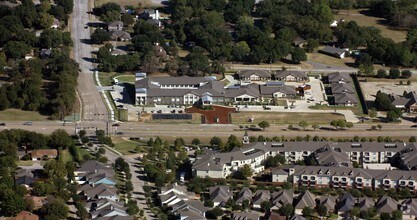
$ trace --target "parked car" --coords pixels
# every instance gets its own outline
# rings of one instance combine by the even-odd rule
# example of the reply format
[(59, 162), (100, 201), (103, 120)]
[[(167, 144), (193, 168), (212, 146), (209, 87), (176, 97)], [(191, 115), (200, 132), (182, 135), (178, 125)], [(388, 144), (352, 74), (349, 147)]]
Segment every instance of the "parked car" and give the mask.
[(0, 123), (0, 126), (6, 126), (6, 123)]
[(157, 113), (162, 113), (162, 110), (158, 110)]
[(123, 105), (118, 105), (115, 107), (119, 108), (123, 108), (125, 106)]
[(28, 126), (32, 125), (32, 122), (26, 122), (22, 124), (24, 125), (28, 125)]

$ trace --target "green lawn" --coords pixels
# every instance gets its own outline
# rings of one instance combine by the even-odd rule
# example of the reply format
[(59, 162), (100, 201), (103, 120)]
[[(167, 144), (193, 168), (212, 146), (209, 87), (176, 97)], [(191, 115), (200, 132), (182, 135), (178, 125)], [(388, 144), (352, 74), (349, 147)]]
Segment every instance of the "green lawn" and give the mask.
[(32, 166), (33, 165), (33, 161), (29, 160), (25, 161), (21, 160), (20, 159), (17, 163), (18, 166)]
[[(328, 124), (332, 120), (344, 119), (344, 115), (329, 113), (309, 113), (287, 112), (289, 113), (283, 112), (240, 112), (238, 113), (231, 113), (232, 123), (235, 124), (257, 124), (261, 121), (267, 121), (271, 124), (296, 124), (302, 120), (304, 120), (310, 123)], [(252, 123), (247, 120), (253, 116), (254, 120)]]
[(78, 152), (81, 158), (83, 158), (84, 155), (90, 155), (91, 157), (91, 153), (87, 150), (81, 146), (82, 147), (76, 147), (78, 148)]
[(98, 77), (102, 86), (111, 86), (112, 84), (112, 80), (114, 77), (118, 75), (118, 73), (114, 72), (99, 72), (98, 75)]
[(113, 142), (115, 145), (114, 149), (121, 153), (125, 155), (127, 155), (135, 153), (140, 153), (138, 152), (134, 152), (137, 146), (140, 146), (141, 148), (140, 152), (144, 152), (146, 151), (143, 147), (143, 145), (145, 144), (134, 141), (126, 140), (120, 137), (114, 137), (113, 140)]
[(120, 81), (118, 82), (122, 82), (134, 84), (135, 82), (135, 76), (133, 75), (119, 75), (121, 76), (117, 76), (117, 79)]
[(60, 151), (60, 153), (59, 158), (60, 156), (65, 163), (71, 161), (73, 161), (72, 155), (70, 154), (68, 150), (64, 150)]
[(17, 109), (6, 109), (8, 110), (0, 111), (0, 121), (39, 121), (48, 120), (48, 116), (42, 115), (37, 112), (33, 111), (25, 111)]

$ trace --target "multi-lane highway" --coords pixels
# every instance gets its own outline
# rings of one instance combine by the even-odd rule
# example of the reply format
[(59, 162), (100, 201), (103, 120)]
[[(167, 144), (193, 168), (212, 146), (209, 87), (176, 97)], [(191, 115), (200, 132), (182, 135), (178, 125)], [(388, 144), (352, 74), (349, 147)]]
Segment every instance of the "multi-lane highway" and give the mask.
[(78, 86), (77, 90), (80, 98), (81, 98), (82, 119), (85, 120), (104, 121), (108, 119), (108, 111), (102, 99), (93, 77), (94, 69), (93, 63), (91, 62), (91, 53), (93, 50), (92, 46), (89, 44), (90, 34), (89, 28), (86, 28), (86, 25), (91, 22), (88, 12), (89, 10), (89, 1), (83, 0), (74, 0), (74, 6), (71, 23), (71, 35), (73, 40), (74, 46), (73, 50), (74, 54), (74, 58), (80, 65), (80, 69), (81, 71), (78, 78)]

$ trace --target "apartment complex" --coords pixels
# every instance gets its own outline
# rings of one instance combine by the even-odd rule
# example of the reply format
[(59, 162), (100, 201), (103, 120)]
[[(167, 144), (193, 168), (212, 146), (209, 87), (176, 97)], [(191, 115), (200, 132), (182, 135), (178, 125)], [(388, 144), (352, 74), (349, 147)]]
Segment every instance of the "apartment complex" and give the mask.
[(297, 98), (297, 93), (296, 88), (292, 86), (288, 86), (282, 83), (268, 82), (262, 85), (258, 84), (238, 85), (225, 88), (223, 82), (217, 80), (213, 77), (168, 77), (148, 78), (146, 73), (137, 73), (135, 87), (136, 95), (136, 105), (173, 104), (177, 105), (212, 104), (228, 105), (231, 104), (255, 102), (268, 102), (276, 98)]
[(317, 187), (329, 187), (346, 189), (347, 188), (370, 188), (374, 189), (381, 188), (387, 190), (391, 188), (405, 188), (411, 190), (416, 190), (417, 178), (417, 172), (398, 170), (377, 170), (346, 167), (307, 166), (292, 166), (287, 168), (275, 170), (272, 173), (272, 181), (280, 183), (289, 182), (296, 186)]
[(415, 143), (408, 144), (400, 142), (396, 143), (366, 142), (269, 142), (259, 142), (257, 143), (249, 143), (240, 148), (234, 148), (231, 152), (221, 153), (211, 150), (206, 149), (203, 154), (198, 156), (192, 167), (193, 175), (201, 177), (208, 176), (214, 178), (225, 178), (242, 167), (246, 164), (250, 165), (256, 174), (264, 169), (264, 161), (270, 156), (274, 156), (278, 154), (283, 155), (289, 164), (304, 160), (305, 157), (315, 157), (319, 165), (327, 166), (348, 167), (352, 167), (351, 163), (356, 162), (360, 164), (365, 163), (387, 163), (389, 159), (395, 155), (400, 155), (400, 159), (407, 169), (412, 169), (417, 164), (414, 160), (417, 150)]

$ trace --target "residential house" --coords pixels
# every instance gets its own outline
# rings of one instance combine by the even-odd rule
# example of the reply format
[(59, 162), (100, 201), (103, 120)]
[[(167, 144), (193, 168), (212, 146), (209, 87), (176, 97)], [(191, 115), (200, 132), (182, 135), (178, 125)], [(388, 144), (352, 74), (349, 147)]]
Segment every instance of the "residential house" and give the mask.
[(114, 48), (116, 49), (112, 49), (110, 53), (111, 55), (116, 56), (123, 55), (127, 55), (128, 53), (124, 50), (118, 49), (120, 48)]
[(369, 197), (362, 197), (358, 198), (358, 206), (360, 209), (360, 211), (366, 211), (375, 206), (375, 202), (373, 198)]
[(184, 201), (184, 200), (172, 206), (172, 211), (173, 213), (177, 213), (179, 217), (179, 219), (184, 220), (206, 220), (205, 215), (205, 214), (209, 209), (206, 207), (204, 205), (201, 201), (197, 200), (192, 200)]
[(332, 56), (337, 58), (342, 59), (349, 55), (349, 49), (344, 49), (335, 47), (325, 46), (324, 48), (319, 50), (319, 52), (320, 52), (327, 55)]
[(115, 185), (116, 181), (114, 177), (115, 175), (113, 168), (97, 161), (89, 160), (81, 165), (74, 173), (76, 182), (79, 184), (82, 184), (87, 183), (93, 185), (100, 184)]
[(32, 160), (33, 161), (49, 159), (55, 159), (58, 155), (58, 151), (55, 149), (41, 149), (37, 150), (33, 150), (30, 152)]
[(126, 213), (127, 207), (120, 208), (116, 208), (116, 207), (110, 204), (108, 205), (106, 205), (95, 211), (91, 212), (91, 217), (94, 219), (101, 217), (105, 217), (122, 216), (129, 216), (127, 212)]
[(287, 216), (281, 216), (279, 213), (275, 212), (269, 212), (271, 213), (267, 213), (265, 214), (265, 218), (263, 219), (270, 220), (287, 220)]
[(417, 168), (417, 145), (414, 143), (410, 143), (405, 147), (407, 148), (403, 150), (399, 156), (398, 154), (398, 158), (401, 163), (402, 167), (406, 169), (407, 170), (416, 170)]
[(61, 22), (57, 19), (55, 18), (54, 17), (53, 22), (51, 26), (51, 28), (56, 29), (57, 29), (61, 26)]
[(41, 49), (40, 55), (41, 59), (45, 59), (49, 58), (52, 52), (52, 49), (51, 48), (47, 49), (43, 48), (45, 49)]
[(396, 201), (392, 198), (387, 196), (383, 196), (377, 201), (376, 206), (376, 208), (379, 213), (387, 213), (391, 214), (393, 211), (398, 210), (398, 205)]
[(115, 187), (104, 184), (100, 184), (93, 186), (92, 186), (88, 184), (83, 184), (79, 190), (83, 196), (84, 195), (87, 199), (87, 200), (98, 199), (106, 199), (116, 201), (118, 198), (117, 190)]
[(122, 30), (115, 30), (110, 32), (111, 36), (111, 40), (116, 41), (130, 41), (132, 39), (130, 33), (127, 32)]
[(403, 214), (402, 219), (407, 220), (412, 220), (416, 219), (417, 215), (417, 199), (415, 198), (407, 198), (409, 199), (405, 199), (401, 204), (400, 210), (401, 210)]
[(406, 112), (413, 114), (417, 113), (417, 93), (414, 91), (410, 92), (404, 92), (404, 95), (399, 97), (391, 96), (392, 101), (393, 99), (392, 103), (395, 107), (403, 110)]
[(114, 22), (107, 23), (107, 30), (110, 31), (122, 31), (124, 26), (123, 22), (121, 21), (112, 21)]
[(47, 202), (47, 197), (45, 197), (31, 196), (28, 195), (24, 197), (26, 199), (24, 200), (29, 200), (33, 202), (33, 206), (34, 210), (37, 210), (43, 207)]
[(261, 204), (266, 201), (269, 201), (271, 197), (269, 190), (257, 190), (254, 194), (252, 206), (255, 209), (259, 209), (261, 208)]
[(294, 207), (295, 209), (295, 214), (302, 215), (302, 210), (306, 207), (314, 207), (316, 206), (315, 197), (310, 191), (306, 190), (304, 193), (300, 194), (300, 195), (297, 200)]
[(356, 201), (354, 197), (349, 193), (344, 193), (346, 194), (343, 194), (339, 201), (335, 207), (335, 208), (337, 211), (338, 215), (344, 216), (345, 215), (351, 211), (355, 205), (355, 201)]
[(352, 80), (349, 74), (341, 72), (334, 72), (336, 73), (331, 73), (327, 75), (329, 85), (330, 84), (349, 83), (351, 83)]
[(343, 93), (345, 94), (334, 94), (334, 101), (335, 105), (340, 106), (356, 106), (358, 103), (358, 101), (355, 94)]
[(252, 211), (248, 212), (232, 212), (231, 217), (232, 220), (259, 220), (260, 218), (260, 214), (256, 212)]
[(328, 213), (333, 213), (335, 209), (336, 203), (337, 198), (334, 196), (323, 196), (318, 199), (318, 204), (325, 206), (327, 209)]
[(280, 83), (274, 82), (267, 82), (266, 84), (262, 85), (259, 86), (261, 97), (262, 95), (262, 100), (268, 100), (271, 102), (272, 99), (288, 98), (292, 99), (296, 98), (298, 94), (295, 87), (294, 86), (282, 85)]
[(305, 44), (306, 46), (307, 41), (304, 39), (298, 36), (293, 40), (293, 45), (297, 47), (304, 48)]
[(29, 187), (34, 183), (35, 179), (34, 172), (33, 174), (32, 170), (24, 169), (19, 169), (16, 171), (15, 178), (15, 184), (18, 185), (25, 185), (23, 186)]
[(160, 19), (160, 15), (158, 10), (150, 9), (145, 9), (141, 15), (142, 18), (147, 19), (153, 19), (158, 20)]
[(162, 187), (160, 190), (159, 195), (160, 200), (162, 205), (172, 206), (182, 201), (186, 201), (190, 199), (197, 199), (194, 193), (190, 192), (188, 192), (186, 188), (175, 183), (172, 184), (166, 187)]
[(8, 219), (6, 220), (39, 220), (39, 216), (30, 212), (24, 211), (19, 212), (15, 217), (6, 218)]
[(278, 80), (286, 82), (305, 82), (309, 80), (305, 72), (299, 71), (281, 70), (283, 71), (277, 71), (274, 76), (276, 80)]
[(294, 215), (289, 219), (292, 220), (307, 220), (300, 214), (296, 214)]
[(214, 187), (210, 187), (209, 190), (210, 200), (212, 200), (214, 204), (214, 206), (224, 206), (228, 200), (232, 198), (233, 197), (233, 193), (230, 190), (228, 186), (212, 186)]
[(243, 187), (240, 192), (236, 195), (235, 203), (241, 206), (246, 199), (249, 203), (247, 204), (250, 204), (252, 200), (253, 194), (251, 190), (247, 187)]
[(237, 74), (239, 79), (243, 81), (249, 82), (256, 81), (267, 81), (271, 80), (271, 74), (269, 71), (261, 70), (246, 70), (242, 71), (239, 71)]
[(289, 190), (283, 189), (284, 190), (276, 191), (272, 194), (272, 205), (273, 205), (271, 209), (276, 210), (277, 210), (283, 206), (284, 205), (289, 204), (293, 204), (294, 192), (293, 190)]
[(352, 83), (333, 83), (335, 84), (331, 84), (331, 90), (332, 94), (347, 94), (345, 93), (351, 94), (355, 94), (355, 90), (351, 84)]

